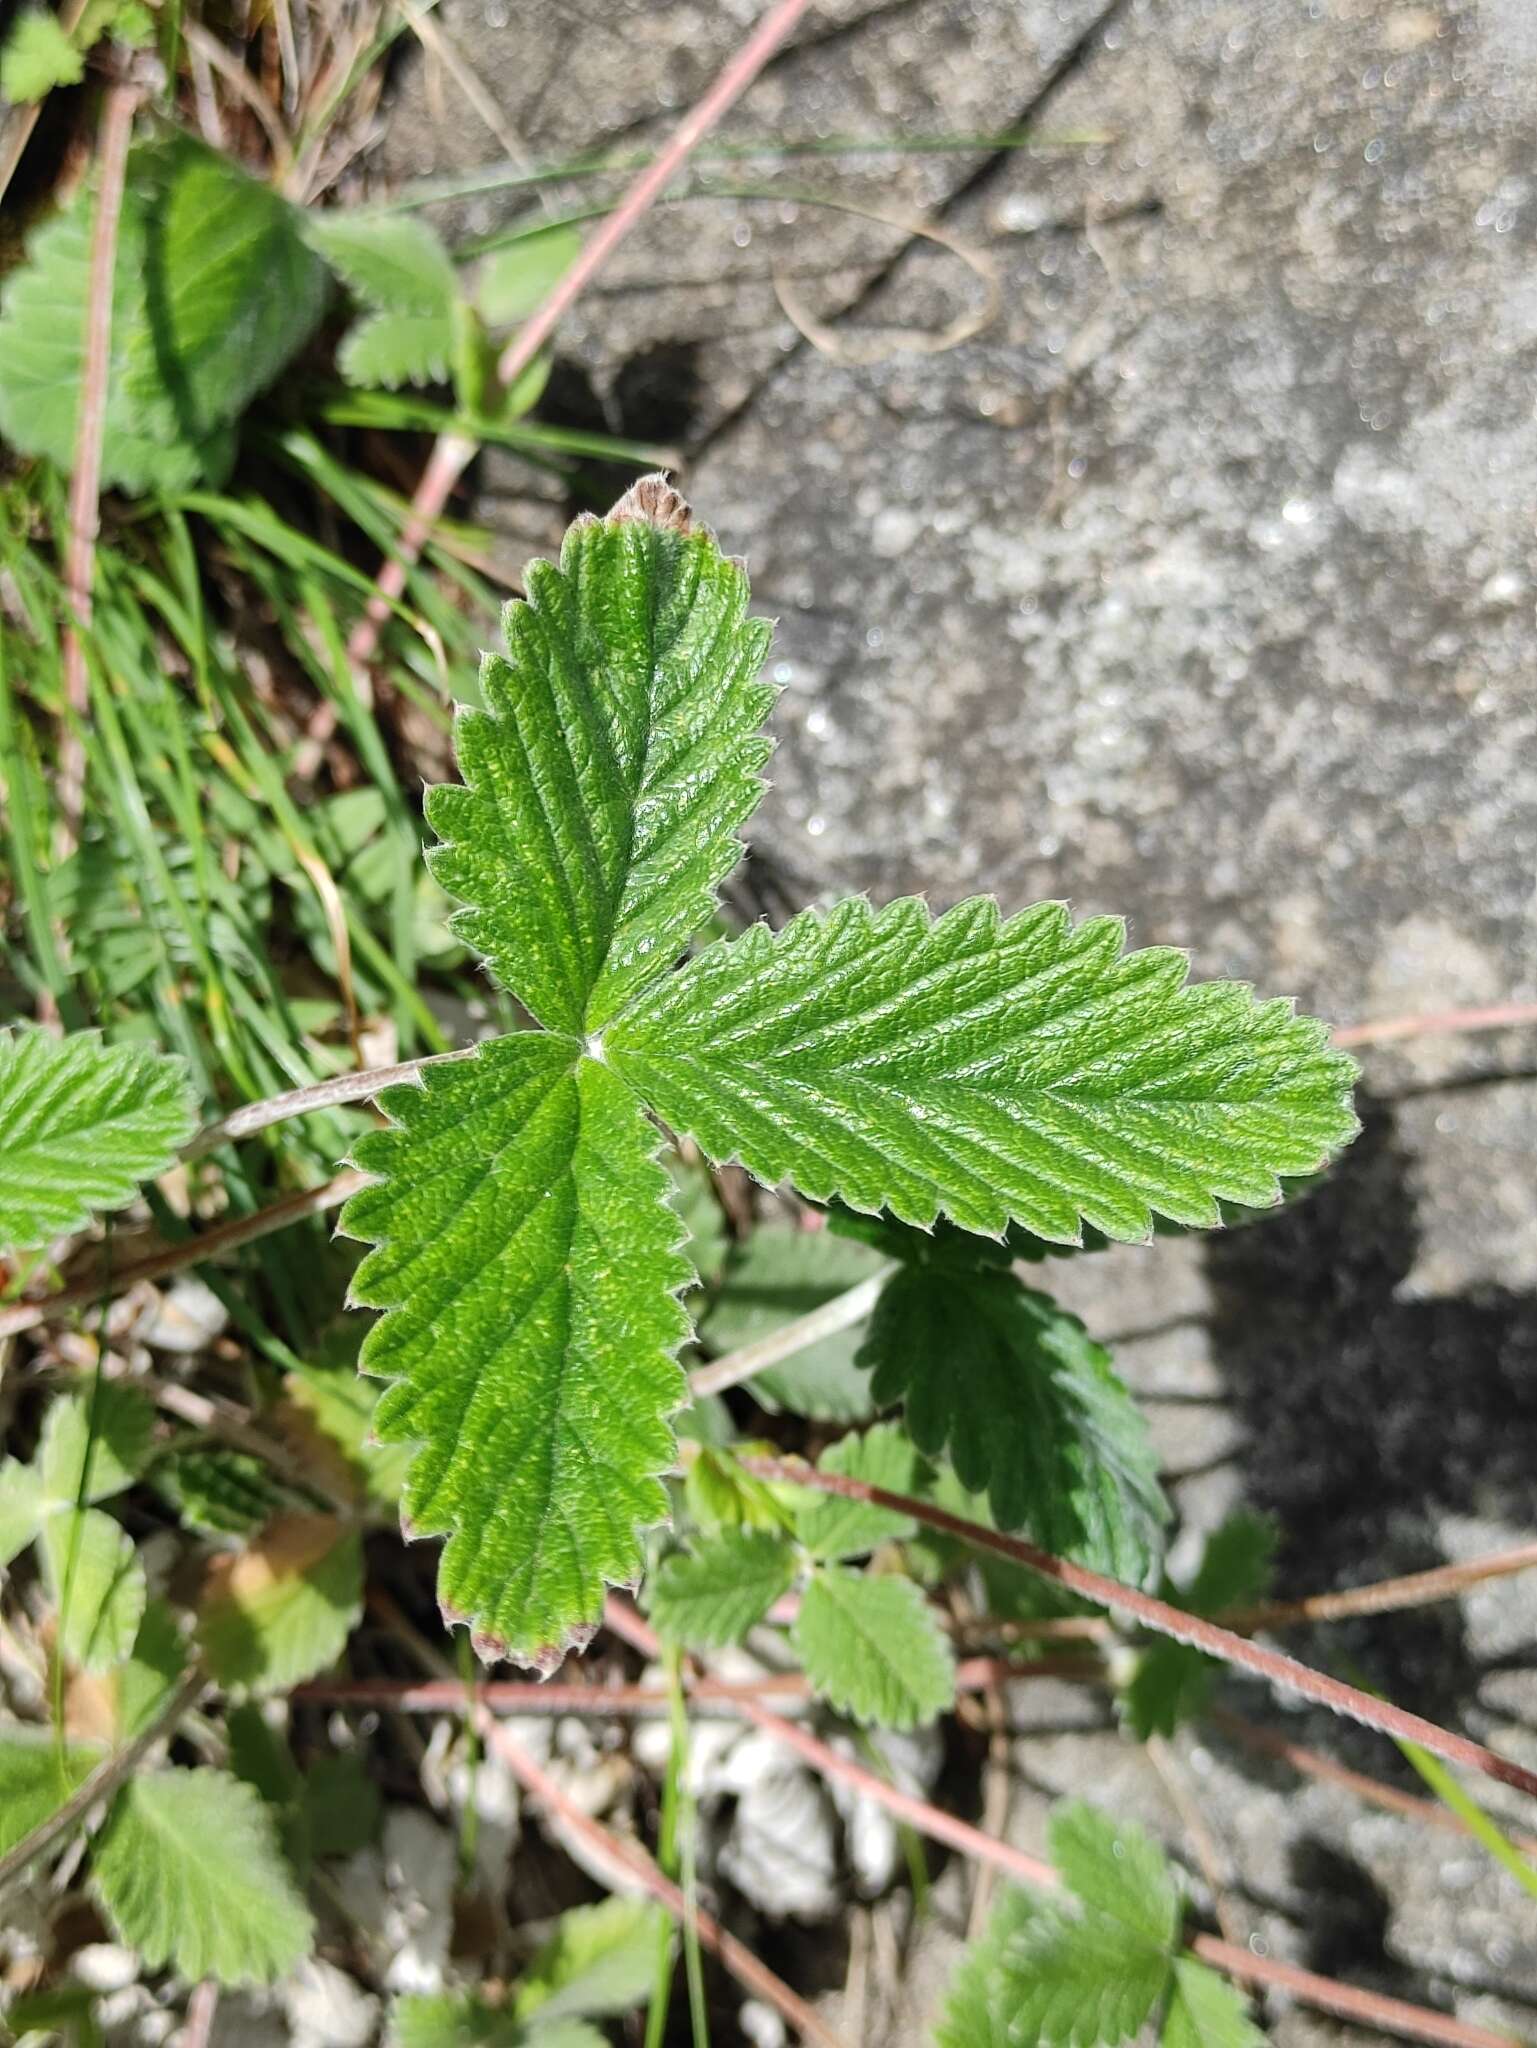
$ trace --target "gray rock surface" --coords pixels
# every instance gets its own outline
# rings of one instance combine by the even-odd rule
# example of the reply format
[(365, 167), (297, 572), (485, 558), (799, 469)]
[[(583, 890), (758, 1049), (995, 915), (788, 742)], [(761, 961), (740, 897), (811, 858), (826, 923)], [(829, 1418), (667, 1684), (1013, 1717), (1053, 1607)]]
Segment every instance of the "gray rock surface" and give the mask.
[[(611, 425), (681, 448), (683, 481), (780, 617), (777, 784), (755, 827), (755, 855), (784, 901), (843, 891), (997, 894), (1007, 908), (1046, 895), (1129, 915), (1135, 939), (1191, 946), (1200, 972), (1241, 975), (1346, 1020), (1537, 995), (1537, 168), (1537, 13), (1528, 0), (891, 1), (821, 8), (728, 125), (729, 137), (977, 132), (1022, 121), (1093, 146), (728, 167), (778, 197), (678, 205), (648, 222), (570, 327), (564, 385)], [(1367, 1133), (1329, 1189), (1281, 1219), (1209, 1244), (1167, 1243), (1062, 1267), (1062, 1287), (1145, 1393), (1190, 1531), (1180, 1555), (1240, 1499), (1279, 1516), (1281, 1586), (1307, 1591), (1493, 1550), (1532, 1531), (1537, 1460), (1537, 1107), (1531, 1035), (1425, 1039), (1367, 1056)], [(1476, 1852), (1202, 1735), (1176, 1765), (1211, 1826), (1242, 1935), (1336, 1974), (1530, 2034), (1537, 1992), (1532, 1902)], [(750, 6), (612, 8), (569, 36), (523, 0), (444, 8), (531, 154), (653, 140), (737, 41)], [(1537, 1762), (1537, 1588), (1517, 1578), (1457, 1605), (1315, 1633), (1296, 1647)], [(1013, 1827), (1037, 1846), (1050, 1793), (1089, 1788), (1184, 1843), (1166, 1782), (1076, 1693), (1018, 1689)], [(393, 177), (485, 160), (484, 139), (432, 111), (449, 84), (408, 77), (383, 168)], [(998, 276), (1001, 313), (981, 335), (941, 354), (914, 345), (976, 302), (977, 277), (952, 250), (805, 201), (811, 191), (934, 222)], [(952, 1872), (892, 2013), (863, 2008), (867, 2039), (930, 2014), (968, 1895)], [(1363, 1769), (1412, 1785), (1386, 1744), (1233, 1687), (1234, 1704)], [(485, 465), (485, 505), (519, 549), (556, 531), (563, 508), (506, 462)], [(773, 292), (775, 269), (839, 340), (834, 354), (799, 339)], [(463, 203), (458, 222), (481, 232), (513, 212), (506, 196)], [(1327, 2023), (1272, 2009), (1275, 2039), (1316, 2042)]]

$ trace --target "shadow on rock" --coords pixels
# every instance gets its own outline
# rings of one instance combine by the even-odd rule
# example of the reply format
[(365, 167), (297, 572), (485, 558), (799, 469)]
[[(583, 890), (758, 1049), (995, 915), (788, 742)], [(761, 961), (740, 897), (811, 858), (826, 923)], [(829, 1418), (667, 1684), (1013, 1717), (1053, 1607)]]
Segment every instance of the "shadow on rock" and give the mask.
[[(1441, 1514), (1452, 1512), (1530, 1527), (1537, 1516), (1537, 1298), (1494, 1289), (1448, 1299), (1401, 1299), (1397, 1291), (1413, 1265), (1418, 1239), (1413, 1192), (1389, 1112), (1366, 1100), (1362, 1133), (1327, 1184), (1274, 1220), (1210, 1239), (1205, 1256), (1216, 1302), (1212, 1341), (1237, 1416), (1246, 1426), (1246, 1498), (1281, 1525), (1276, 1590), (1282, 1598), (1425, 1569), (1446, 1561), (1435, 1536)], [(1288, 1639), (1298, 1654), (1342, 1677), (1354, 1677), (1436, 1720), (1462, 1725), (1481, 1672), (1467, 1645), (1457, 1604), (1344, 1622)], [(1326, 1746), (1387, 1777), (1399, 1761), (1390, 1744), (1332, 1719)]]

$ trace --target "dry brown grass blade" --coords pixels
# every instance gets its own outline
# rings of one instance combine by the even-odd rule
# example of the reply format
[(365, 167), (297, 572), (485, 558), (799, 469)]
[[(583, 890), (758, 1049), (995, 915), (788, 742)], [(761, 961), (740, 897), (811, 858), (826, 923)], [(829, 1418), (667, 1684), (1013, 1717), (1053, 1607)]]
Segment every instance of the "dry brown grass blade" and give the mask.
[(1001, 285), (996, 265), (988, 254), (935, 225), (899, 213), (871, 208), (850, 206), (839, 208), (896, 228), (910, 239), (928, 240), (957, 257), (981, 280), (985, 291), (981, 306), (958, 315), (935, 333), (906, 327), (886, 330), (885, 341), (869, 335), (860, 342), (813, 313), (785, 272), (776, 268), (772, 278), (781, 309), (809, 344), (831, 360), (845, 367), (868, 367), (900, 354), (938, 355), (957, 348), (990, 326), (1001, 307)]

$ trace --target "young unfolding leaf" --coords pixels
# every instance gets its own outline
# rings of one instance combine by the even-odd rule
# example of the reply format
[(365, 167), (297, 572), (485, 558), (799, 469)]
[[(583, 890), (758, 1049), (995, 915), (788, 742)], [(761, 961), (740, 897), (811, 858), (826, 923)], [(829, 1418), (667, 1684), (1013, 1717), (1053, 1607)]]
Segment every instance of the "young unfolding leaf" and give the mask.
[(1074, 1244), (1085, 1221), (1114, 1239), (1146, 1240), (1156, 1213), (1203, 1226), (1220, 1222), (1219, 1197), (1262, 1205), (1280, 1198), (1279, 1175), (1310, 1171), (1353, 1134), (1350, 1060), (1330, 1050), (1324, 1026), (1232, 983), (1189, 984), (1185, 956), (1168, 948), (1126, 953), (1120, 921), (1101, 917), (1073, 926), (1063, 905), (1045, 903), (1002, 922), (991, 899), (969, 901), (935, 921), (922, 901), (906, 899), (877, 912), (857, 899), (710, 947), (640, 997), (607, 1035), (608, 1057), (664, 1119), (717, 1160), (737, 1158), (761, 1179), (926, 1225), (944, 1212), (970, 1231), (1000, 1233), (1011, 1218), (1046, 1239)]
[(917, 1585), (905, 1578), (858, 1574), (833, 1565), (815, 1572), (803, 1596), (792, 1634), (808, 1680), (827, 1703), (856, 1720), (901, 1731), (925, 1723), (954, 1704), (954, 1664), (949, 1645)]
[(375, 1414), (382, 1439), (421, 1444), (404, 1492), (412, 1531), (448, 1534), (439, 1591), (448, 1612), (473, 1619), (484, 1650), (545, 1664), (600, 1614), (605, 1583), (639, 1579), (643, 1560), (639, 1531), (664, 1519), (668, 1500), (659, 1476), (675, 1455), (668, 1419), (686, 1393), (674, 1354), (687, 1328), (676, 1294), (689, 1278), (652, 1126), (616, 1076), (553, 1035), (522, 1033), (489, 1044), (475, 1060), (427, 1069), (423, 1088), (395, 1088), (381, 1100), (395, 1127), (360, 1140), (355, 1157), (380, 1183), (351, 1198), (343, 1222), (351, 1234), (377, 1243), (353, 1281), (354, 1300), (391, 1311), (370, 1332), (360, 1357), (363, 1370), (390, 1380)]
[(270, 1982), (290, 1971), (309, 1950), (314, 1926), (277, 1848), (272, 1822), (254, 1789), (219, 1770), (164, 1769), (136, 1776), (119, 1792), (93, 1850), (94, 1886), (117, 1934), (153, 1969), (170, 1964), (189, 1981), (211, 1976), (226, 1985)]
[(198, 1631), (203, 1660), (212, 1678), (227, 1688), (275, 1692), (311, 1677), (337, 1660), (362, 1610), (362, 1564), (360, 1532), (331, 1515), (292, 1513), (278, 1516), (246, 1550), (214, 1559), (199, 1602)]
[[(838, 1561), (867, 1554), (883, 1543), (901, 1540), (915, 1533), (917, 1525), (912, 1518), (866, 1502), (830, 1494), (809, 1494), (797, 1515), (797, 1538), (815, 1558)], [(859, 1480), (891, 1492), (909, 1495), (923, 1491), (927, 1469), (910, 1439), (894, 1424), (882, 1424), (862, 1434), (848, 1434), (818, 1458), (818, 1469)]]
[(151, 1455), (155, 1413), (149, 1399), (134, 1386), (104, 1380), (90, 1393), (65, 1395), (53, 1400), (45, 1415), (36, 1464), (46, 1500), (56, 1506), (96, 1503), (124, 1490), (142, 1473)]
[(684, 502), (657, 478), (638, 484), (605, 520), (581, 519), (566, 534), (559, 567), (531, 562), (524, 580), (529, 600), (506, 611), (507, 658), (489, 655), (481, 672), (486, 711), (462, 711), (456, 723), (457, 760), (464, 784), (429, 791), (426, 816), (443, 843), (428, 859), (437, 881), (464, 904), (451, 923), (547, 1030), (581, 1036), (600, 1033), (627, 999), (670, 964), (714, 909), (716, 888), (740, 857), (736, 830), (757, 804), (769, 744), (758, 731), (776, 692), (758, 680), (770, 628), (746, 617), (747, 578), (692, 521)]
[(264, 1459), (223, 1446), (210, 1445), (184, 1451), (163, 1463), (152, 1478), (157, 1492), (174, 1508), (185, 1527), (205, 1534), (253, 1536), (286, 1502)]
[(731, 1531), (668, 1558), (657, 1575), (651, 1597), (651, 1616), (659, 1631), (668, 1639), (699, 1648), (718, 1648), (739, 1642), (793, 1583), (796, 1556), (791, 1546), (773, 1534), (745, 1529)]
[(26, 1249), (85, 1226), (94, 1211), (117, 1209), (132, 1200), (140, 1183), (166, 1170), (196, 1125), (183, 1062), (136, 1046), (108, 1046), (93, 1032), (58, 1040), (39, 1030), (0, 1031), (0, 1251)]
[(1122, 1579), (1142, 1584), (1156, 1565), (1169, 1512), (1158, 1479), (1157, 1461), (1141, 1412), (1081, 1323), (1044, 1295), (1023, 1287), (1012, 1273), (910, 1266), (893, 1275), (877, 1302), (860, 1355), (860, 1365), (873, 1368), (872, 1391), (878, 1405), (904, 1404), (906, 1427), (922, 1450), (936, 1456), (947, 1452), (964, 1487), (987, 1493), (999, 1529), (1024, 1531), (1044, 1547)]

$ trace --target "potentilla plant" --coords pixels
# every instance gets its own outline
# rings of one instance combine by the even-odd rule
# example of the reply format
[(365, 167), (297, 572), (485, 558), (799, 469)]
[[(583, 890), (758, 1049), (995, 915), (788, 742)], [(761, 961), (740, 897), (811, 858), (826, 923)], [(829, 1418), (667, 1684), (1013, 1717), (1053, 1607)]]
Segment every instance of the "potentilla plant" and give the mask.
[[(1352, 1066), (1318, 1022), (1232, 982), (1192, 983), (1178, 950), (1127, 951), (1122, 923), (1046, 902), (1005, 917), (989, 897), (935, 915), (915, 897), (877, 909), (861, 898), (700, 944), (764, 786), (770, 624), (748, 616), (748, 578), (660, 475), (568, 530), (558, 564), (536, 562), (455, 735), (460, 782), (428, 792), (432, 874), (460, 905), (453, 927), (527, 1013), (532, 1026), (422, 1067), (378, 1098), (388, 1124), (355, 1147), (368, 1183), (348, 1201), (341, 1229), (371, 1246), (353, 1281), (353, 1303), (382, 1313), (362, 1344), (361, 1369), (386, 1383), (373, 1420), (379, 1440), (412, 1447), (402, 1504), (407, 1535), (444, 1538), (439, 1597), (483, 1654), (549, 1670), (599, 1622), (607, 1587), (641, 1580), (648, 1533), (667, 1519), (692, 1269), (660, 1154), (664, 1131), (838, 1212), (894, 1259), (863, 1355), (878, 1403), (904, 1406), (906, 1424), (868, 1453), (874, 1478), (917, 1454), (941, 1455), (995, 1520), (1140, 1584), (1156, 1575), (1164, 1507), (1135, 1406), (1081, 1326), (1017, 1278), (1015, 1259), (1097, 1240), (1146, 1241), (1158, 1225), (1215, 1226), (1228, 1205), (1274, 1205), (1286, 1180), (1316, 1172), (1353, 1134)], [(25, 1032), (0, 1048), (0, 1241), (36, 1244), (163, 1167), (191, 1129), (172, 1063), (84, 1039), (61, 1048)], [(827, 1502), (811, 1520), (731, 1534), (764, 1607), (801, 1573), (808, 1669), (849, 1639), (854, 1557), (878, 1536), (829, 1523)]]

